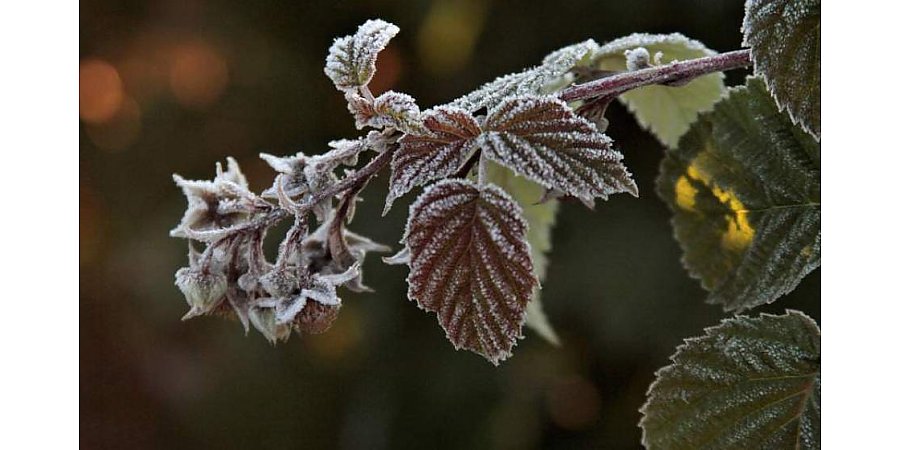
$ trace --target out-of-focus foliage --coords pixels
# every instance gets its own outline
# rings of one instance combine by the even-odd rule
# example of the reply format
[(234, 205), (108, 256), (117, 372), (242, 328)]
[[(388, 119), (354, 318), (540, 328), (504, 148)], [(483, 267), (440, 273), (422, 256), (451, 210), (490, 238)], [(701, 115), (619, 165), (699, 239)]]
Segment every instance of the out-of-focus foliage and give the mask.
[(820, 166), (820, 147), (813, 137), (792, 124), (786, 113), (780, 113), (761, 80), (749, 77), (746, 87), (731, 88), (727, 99), (717, 104), (713, 111), (703, 115), (663, 162), (658, 182), (659, 195), (668, 203), (674, 214), (672, 221), (676, 237), (684, 250), (683, 261), (692, 275), (700, 279), (704, 288), (710, 291), (708, 302), (723, 305), (726, 310), (743, 310), (774, 301), (794, 289), (803, 277), (819, 266), (821, 245)]
[[(698, 113), (708, 110), (719, 100), (724, 92), (724, 73), (713, 73), (695, 79), (682, 86), (646, 86), (626, 93), (618, 97), (635, 115), (639, 123), (650, 131), (664, 144), (669, 147), (675, 147), (679, 139), (696, 119)], [(593, 64), (597, 69), (618, 71), (639, 69), (644, 67), (627, 67), (625, 52), (636, 49), (644, 49), (646, 53), (646, 67), (708, 56), (716, 53), (700, 42), (686, 37), (679, 33), (657, 35), (637, 33), (606, 43), (595, 52)]]

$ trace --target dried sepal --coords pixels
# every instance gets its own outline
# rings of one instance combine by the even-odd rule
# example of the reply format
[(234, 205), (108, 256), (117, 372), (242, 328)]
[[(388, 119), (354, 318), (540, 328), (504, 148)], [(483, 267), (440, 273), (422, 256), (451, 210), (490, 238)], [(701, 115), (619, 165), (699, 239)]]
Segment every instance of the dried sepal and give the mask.
[(623, 163), (621, 154), (612, 149), (612, 140), (597, 130), (594, 124), (576, 115), (563, 101), (547, 97), (523, 96), (508, 98), (489, 114), (484, 124), (485, 131), (477, 140), (485, 156), (540, 184), (546, 188), (559, 190), (590, 205), (595, 197), (605, 199), (611, 194), (627, 192), (637, 196), (637, 187)]
[[(339, 180), (333, 171), (341, 165), (354, 165), (358, 160), (358, 155), (368, 147), (366, 138), (353, 140), (339, 140), (328, 143), (333, 148), (324, 154), (308, 156), (302, 152), (286, 157), (279, 157), (264, 153), (259, 154), (261, 158), (280, 174), (273, 185), (262, 193), (262, 197), (278, 199), (280, 207), (290, 210), (297, 210), (301, 203), (308, 201), (315, 195), (333, 186)], [(332, 198), (323, 198), (311, 208), (320, 222), (328, 219), (332, 206)]]
[(456, 347), (474, 351), (495, 364), (511, 355), (511, 350), (522, 333), (526, 306), (537, 283), (526, 237), (527, 225), (518, 204), (499, 188), (491, 184), (478, 185), (466, 180), (443, 180), (429, 187), (416, 201), (411, 208), (404, 240), (409, 250), (410, 268), (408, 297), (426, 311), (435, 312), (451, 343)]
[(181, 320), (186, 320), (201, 315), (208, 314), (217, 308), (225, 298), (227, 287), (227, 278), (222, 274), (199, 268), (191, 268), (187, 267), (177, 270), (175, 278), (175, 283), (184, 295), (190, 309)]
[(335, 40), (329, 50), (324, 71), (338, 89), (345, 91), (352, 90), (365, 86), (371, 81), (376, 69), (375, 65), (378, 53), (386, 47), (388, 43), (399, 31), (399, 27), (379, 19), (367, 21), (359, 27), (354, 35), (342, 37)]
[(389, 210), (394, 200), (408, 192), (414, 187), (437, 179), (444, 178), (456, 172), (465, 162), (475, 147), (475, 138), (481, 134), (481, 128), (471, 114), (459, 108), (442, 106), (426, 112), (423, 123), (428, 132), (420, 135), (410, 134), (403, 137), (400, 141), (400, 148), (393, 157), (391, 164), (392, 169), (389, 192), (385, 203), (384, 214)]
[(212, 181), (204, 180), (188, 180), (176, 174), (172, 176), (174, 181), (182, 190), (188, 201), (188, 206), (180, 224), (170, 231), (170, 236), (197, 240), (207, 242), (213, 242), (229, 234), (233, 227), (247, 221), (254, 214), (268, 209), (270, 205), (247, 189), (247, 181), (241, 172), (237, 163), (233, 158), (228, 158), (228, 169), (223, 171), (221, 165), (217, 164), (217, 175)]
[(342, 284), (354, 292), (366, 292), (372, 290), (362, 283), (362, 271), (358, 268), (363, 264), (367, 252), (388, 252), (390, 248), (348, 230), (343, 226), (338, 226), (331, 220), (320, 225), (318, 229), (303, 240), (301, 246), (301, 252), (305, 266), (312, 272), (320, 276), (352, 276), (347, 280), (338, 283), (332, 279), (332, 283)]
[(281, 341), (285, 341), (289, 338), (291, 330), (291, 326), (277, 323), (275, 310), (272, 308), (261, 308), (257, 307), (251, 309), (249, 313), (250, 323), (268, 340), (273, 344)]

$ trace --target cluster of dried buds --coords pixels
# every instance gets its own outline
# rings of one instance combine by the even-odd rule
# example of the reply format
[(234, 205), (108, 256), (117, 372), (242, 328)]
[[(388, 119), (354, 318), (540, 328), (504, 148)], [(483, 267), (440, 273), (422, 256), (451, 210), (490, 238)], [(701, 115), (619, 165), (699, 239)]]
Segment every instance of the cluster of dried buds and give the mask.
[[(171, 236), (189, 239), (189, 266), (178, 269), (175, 282), (183, 293), (190, 309), (183, 319), (204, 315), (221, 315), (238, 319), (247, 331), (252, 326), (273, 342), (287, 339), (292, 330), (302, 333), (321, 333), (328, 330), (342, 306), (335, 287), (342, 286), (357, 292), (370, 290), (362, 281), (361, 265), (367, 252), (384, 252), (390, 249), (350, 231), (345, 227), (353, 218), (354, 207), (366, 179), (360, 177), (342, 187), (335, 172), (342, 165), (356, 165), (360, 153), (368, 149), (382, 154), (397, 143), (391, 132), (374, 132), (362, 139), (333, 141), (329, 152), (309, 157), (301, 153), (289, 157), (261, 156), (278, 174), (272, 186), (259, 195), (250, 191), (236, 161), (229, 157), (225, 171), (219, 163), (214, 180), (187, 180), (175, 174), (174, 179), (188, 200), (188, 207), (179, 225), (170, 232)], [(275, 262), (268, 261), (263, 251), (263, 242), (269, 228), (292, 214), (295, 222), (281, 242)], [(308, 212), (313, 212), (318, 228), (309, 232)], [(195, 249), (195, 243), (206, 244), (202, 251)], [(348, 168), (347, 180), (354, 173)]]

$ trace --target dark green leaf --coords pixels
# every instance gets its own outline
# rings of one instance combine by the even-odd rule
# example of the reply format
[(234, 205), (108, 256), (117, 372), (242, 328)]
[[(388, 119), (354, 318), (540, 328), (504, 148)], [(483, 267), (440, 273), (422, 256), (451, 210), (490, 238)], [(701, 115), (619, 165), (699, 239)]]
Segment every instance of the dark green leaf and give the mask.
[(656, 380), (650, 387), (647, 403), (642, 407), (643, 444), (649, 449), (819, 449), (821, 442), (820, 417), (821, 374), (820, 369), (820, 330), (814, 321), (800, 312), (790, 311), (783, 315), (762, 315), (756, 318), (740, 316), (724, 320), (720, 325), (707, 329), (704, 336), (685, 340), (672, 358), (673, 364), (658, 371)]
[(748, 0), (743, 24), (744, 46), (750, 47), (756, 73), (761, 75), (772, 92), (780, 109), (786, 109), (793, 120), (818, 138), (821, 134), (820, 94), (821, 66), (821, 9), (819, 0)]
[(724, 305), (726, 310), (742, 310), (771, 302), (794, 289), (801, 279), (820, 265), (820, 175), (819, 146), (812, 137), (793, 125), (785, 112), (780, 114), (761, 80), (750, 78), (746, 87), (735, 88), (712, 112), (703, 114), (680, 142), (678, 149), (670, 151), (663, 163), (657, 184), (658, 192), (674, 212), (673, 224), (676, 237), (684, 251), (683, 261), (692, 275), (701, 279), (703, 287), (710, 291), (709, 302)]

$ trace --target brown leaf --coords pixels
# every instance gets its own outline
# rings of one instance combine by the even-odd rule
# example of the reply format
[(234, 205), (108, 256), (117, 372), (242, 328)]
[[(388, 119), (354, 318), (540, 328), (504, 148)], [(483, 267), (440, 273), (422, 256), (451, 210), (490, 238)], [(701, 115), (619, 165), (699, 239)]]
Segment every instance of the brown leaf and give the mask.
[(481, 129), (472, 115), (461, 109), (453, 107), (439, 107), (425, 114), (423, 124), (429, 133), (421, 135), (407, 135), (401, 139), (401, 147), (394, 156), (391, 164), (392, 170), (389, 192), (386, 201), (384, 213), (389, 210), (394, 200), (408, 192), (414, 187), (455, 173), (464, 163), (475, 146), (475, 138), (481, 134)]
[(496, 185), (478, 185), (466, 180), (453, 179), (441, 181), (429, 187), (412, 206), (404, 239), (410, 251), (409, 297), (425, 310), (437, 313), (438, 321), (455, 347), (470, 350), (480, 354), (495, 364), (511, 355), (511, 350), (522, 333), (526, 306), (537, 283), (526, 237), (527, 224), (517, 203)]

